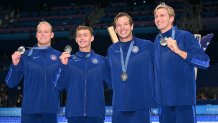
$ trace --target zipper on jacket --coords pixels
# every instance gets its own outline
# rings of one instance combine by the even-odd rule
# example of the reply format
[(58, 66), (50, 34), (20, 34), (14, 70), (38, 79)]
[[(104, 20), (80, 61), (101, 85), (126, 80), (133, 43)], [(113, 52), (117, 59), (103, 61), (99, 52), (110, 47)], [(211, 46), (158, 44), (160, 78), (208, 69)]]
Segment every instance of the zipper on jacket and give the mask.
[(47, 56), (46, 55), (45, 62), (45, 77), (44, 75), (45, 81), (45, 91), (46, 89), (46, 84), (47, 78), (46, 74), (47, 74), (46, 68), (47, 68), (46, 60)]
[(86, 95), (87, 91), (87, 89), (86, 91), (87, 85), (87, 59), (89, 58), (85, 57), (85, 74), (84, 87), (84, 116), (86, 116), (86, 100), (87, 96), (86, 98), (87, 94)]
[(47, 71), (46, 73), (47, 68), (46, 70), (47, 66), (47, 62), (46, 64), (47, 58), (47, 52), (44, 60), (44, 82), (45, 82), (44, 86), (43, 99), (44, 100), (43, 103), (44, 101), (42, 110), (46, 109), (43, 107), (46, 107), (45, 104), (46, 93), (46, 89), (47, 85), (46, 87), (47, 79), (47, 75), (46, 77)]

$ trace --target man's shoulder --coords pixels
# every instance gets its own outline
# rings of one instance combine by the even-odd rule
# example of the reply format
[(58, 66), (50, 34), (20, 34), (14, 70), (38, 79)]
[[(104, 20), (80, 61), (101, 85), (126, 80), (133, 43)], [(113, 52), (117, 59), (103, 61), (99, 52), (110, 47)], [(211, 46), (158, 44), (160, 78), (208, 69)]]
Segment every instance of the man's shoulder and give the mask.
[(53, 48), (51, 48), (53, 54), (59, 55), (60, 57), (61, 53), (61, 52)]
[(179, 35), (194, 35), (192, 33), (186, 30), (179, 29), (178, 28), (177, 33), (179, 33)]
[(145, 39), (137, 38), (135, 38), (137, 46), (138, 45), (143, 45), (141, 46), (146, 45), (153, 45), (153, 42), (149, 40)]
[(103, 58), (105, 57), (97, 53), (93, 52), (93, 56), (96, 57)]
[(111, 44), (108, 49), (108, 51), (116, 49), (118, 46), (119, 48), (119, 42), (118, 42)]
[(93, 52), (92, 58), (90, 59), (92, 59), (92, 63), (95, 63), (97, 61), (100, 63), (105, 63), (107, 59), (106, 60), (106, 56), (105, 58), (104, 56), (97, 53)]

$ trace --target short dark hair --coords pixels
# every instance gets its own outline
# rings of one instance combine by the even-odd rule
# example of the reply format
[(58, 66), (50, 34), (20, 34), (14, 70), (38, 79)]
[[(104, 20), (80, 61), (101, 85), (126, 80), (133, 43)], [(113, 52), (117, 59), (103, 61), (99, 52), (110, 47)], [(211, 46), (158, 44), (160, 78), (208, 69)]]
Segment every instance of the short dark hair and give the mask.
[(118, 18), (125, 16), (129, 18), (129, 22), (131, 26), (132, 25), (134, 24), (132, 17), (128, 14), (124, 12), (119, 12), (121, 13), (118, 13), (115, 17), (113, 21), (113, 25), (115, 29), (116, 25), (116, 21), (118, 20)]

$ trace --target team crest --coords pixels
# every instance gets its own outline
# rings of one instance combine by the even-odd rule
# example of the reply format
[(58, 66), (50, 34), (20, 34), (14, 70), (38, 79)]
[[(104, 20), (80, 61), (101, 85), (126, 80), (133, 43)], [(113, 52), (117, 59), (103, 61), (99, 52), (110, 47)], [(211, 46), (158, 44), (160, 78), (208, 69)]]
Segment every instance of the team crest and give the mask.
[(93, 64), (98, 64), (99, 61), (97, 60), (99, 59), (93, 58), (92, 61)]
[(50, 56), (51, 60), (55, 61), (56, 59), (57, 61), (57, 56), (53, 54)]
[(132, 48), (132, 52), (135, 53), (139, 52), (139, 47), (137, 46), (133, 46)]

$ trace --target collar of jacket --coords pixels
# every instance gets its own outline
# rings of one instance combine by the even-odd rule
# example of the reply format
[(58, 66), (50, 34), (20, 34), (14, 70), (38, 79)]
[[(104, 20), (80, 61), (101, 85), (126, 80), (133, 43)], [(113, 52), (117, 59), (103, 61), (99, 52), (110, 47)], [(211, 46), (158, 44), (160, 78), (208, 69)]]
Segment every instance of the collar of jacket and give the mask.
[(50, 50), (51, 48), (51, 46), (42, 46), (40, 47), (36, 46), (32, 46), (34, 47), (30, 48), (30, 50), (28, 54), (28, 56), (31, 56), (33, 52), (33, 50)]
[[(173, 26), (171, 29), (164, 33), (160, 33), (160, 37), (167, 37), (167, 38), (172, 36), (172, 30)], [(174, 26), (176, 32), (177, 29), (177, 26)]]
[(94, 52), (92, 49), (91, 52), (86, 52), (78, 51), (76, 54), (77, 57), (82, 58), (87, 58), (91, 56)]

